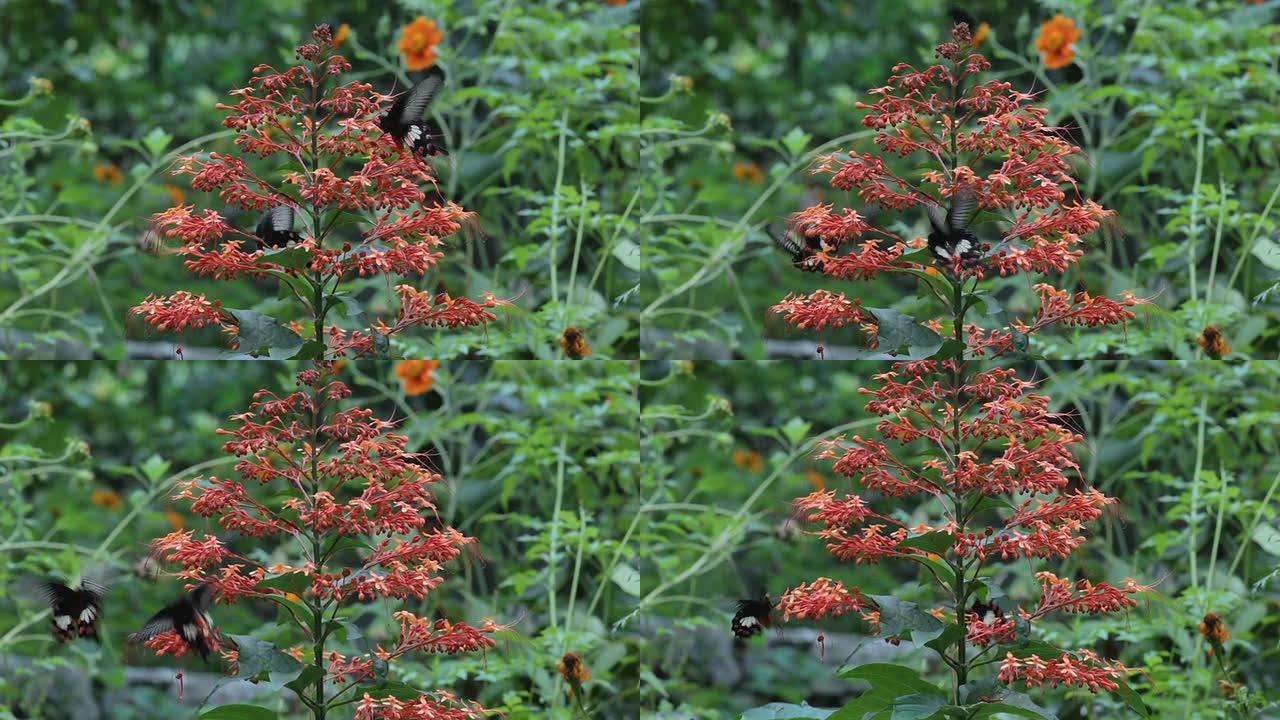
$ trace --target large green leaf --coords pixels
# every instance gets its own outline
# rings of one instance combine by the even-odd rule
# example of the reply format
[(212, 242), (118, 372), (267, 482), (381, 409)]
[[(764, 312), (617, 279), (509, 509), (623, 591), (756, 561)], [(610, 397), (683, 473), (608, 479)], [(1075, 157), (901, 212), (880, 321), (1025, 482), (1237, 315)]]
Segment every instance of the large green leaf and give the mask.
[(829, 717), (836, 709), (815, 708), (805, 703), (798, 705), (786, 703), (773, 703), (768, 705), (748, 710), (741, 715), (741, 720), (823, 720)]
[(285, 359), (293, 356), (303, 344), (303, 338), (281, 325), (272, 317), (251, 310), (227, 309), (237, 322), (240, 351), (255, 357), (269, 356), (274, 359)]
[(934, 531), (911, 536), (899, 543), (899, 547), (903, 547), (919, 549), (938, 555), (943, 555), (954, 545), (955, 537), (949, 533), (938, 531)]
[(305, 695), (310, 697), (309, 693), (314, 689), (315, 681), (319, 678), (325, 675), (324, 670), (314, 665), (305, 665), (297, 677), (284, 685), (300, 696)]
[(913, 317), (892, 309), (872, 308), (864, 308), (876, 318), (878, 329), (878, 352), (886, 357), (901, 359), (929, 357), (944, 345), (944, 338), (921, 324)]
[(880, 633), (882, 637), (896, 637), (913, 640), (919, 644), (923, 644), (936, 638), (944, 631), (946, 624), (928, 612), (920, 609), (915, 603), (901, 600), (894, 596), (870, 595), (880, 609)]
[(868, 715), (882, 713), (886, 720), (891, 718), (890, 709), (899, 698), (917, 695), (933, 695), (941, 700), (946, 698), (946, 691), (923, 680), (917, 671), (904, 666), (880, 663), (872, 663), (852, 668), (839, 674), (840, 678), (864, 680), (871, 685), (871, 689), (830, 716), (829, 720), (863, 720)]
[(299, 661), (276, 648), (274, 644), (248, 635), (230, 635), (238, 650), (238, 663), (240, 677), (247, 679), (256, 678), (265, 673), (268, 677), (271, 673), (296, 673), (303, 667)]
[(917, 693), (898, 697), (894, 700), (891, 706), (891, 720), (920, 720), (934, 716), (946, 704), (945, 700), (932, 693)]

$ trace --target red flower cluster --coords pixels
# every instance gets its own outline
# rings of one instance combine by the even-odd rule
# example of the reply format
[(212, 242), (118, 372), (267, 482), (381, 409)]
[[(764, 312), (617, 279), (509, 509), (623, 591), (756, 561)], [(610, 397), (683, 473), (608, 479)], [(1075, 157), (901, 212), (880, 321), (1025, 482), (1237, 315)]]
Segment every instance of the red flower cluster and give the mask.
[[(856, 436), (829, 441), (818, 457), (835, 459), (834, 472), (858, 481), (862, 494), (821, 489), (794, 501), (794, 514), (819, 526), (810, 533), (823, 539), (830, 553), (843, 561), (861, 564), (896, 558), (918, 563), (932, 573), (958, 613), (941, 612), (959, 626), (969, 645), (989, 649), (1018, 640), (1018, 619), (1029, 626), (1052, 613), (1101, 613), (1123, 611), (1136, 605), (1135, 594), (1150, 589), (1128, 579), (1122, 586), (1061, 579), (1045, 571), (1036, 575), (1043, 589), (1037, 606), (1029, 609), (1008, 608), (989, 621), (967, 608), (992, 581), (984, 569), (998, 561), (1064, 558), (1084, 543), (1085, 526), (1117, 501), (1094, 489), (1072, 490), (1072, 475), (1079, 472), (1071, 448), (1081, 439), (1048, 410), (1049, 399), (1004, 367), (972, 372), (962, 360), (896, 363), (889, 372), (874, 376), (879, 385), (860, 390), (870, 398), (866, 409), (881, 417), (876, 431), (893, 443), (923, 445), (928, 458), (914, 467), (900, 460), (886, 442)], [(1010, 656), (1000, 674), (1000, 679), (1111, 689), (1127, 669), (1115, 663), (1100, 662), (1083, 649), (1051, 661)], [(787, 619), (824, 618), (854, 611), (876, 627), (881, 619), (875, 602), (840, 582), (824, 577), (788, 590), (779, 605)], [(935, 521), (907, 527), (895, 513), (875, 511), (875, 494), (895, 500), (916, 496), (929, 500)], [(974, 661), (959, 648), (945, 659), (954, 669)], [(929, 543), (912, 542), (925, 534), (933, 536)], [(937, 544), (944, 537), (945, 552)], [(939, 573), (953, 573), (946, 581)]]
[[(300, 596), (313, 618), (332, 616), (349, 599), (422, 598), (443, 582), (443, 566), (476, 541), (439, 522), (431, 486), (442, 478), (420, 466), (391, 422), (374, 417), (371, 409), (339, 407), (351, 392), (324, 364), (298, 373), (299, 390), (283, 396), (267, 390), (256, 392), (247, 412), (232, 417), (235, 426), (218, 431), (227, 437), (223, 450), (240, 458), (235, 467), (241, 479), (201, 477), (181, 482), (174, 498), (189, 500), (194, 514), (212, 518), (224, 529), (252, 537), (287, 536), (300, 551), (300, 560), (266, 566), (235, 551), (217, 537), (181, 530), (154, 540), (151, 548), (158, 559), (180, 565), (179, 577), (209, 584), (218, 603), (257, 598), (276, 601), (295, 613)], [(504, 627), (487, 618), (480, 626), (420, 619), (407, 612), (396, 612), (401, 631), (395, 645), (350, 656), (322, 649), (330, 630), (315, 638), (315, 624), (298, 622), (316, 645), (315, 660), (331, 683), (347, 683), (327, 698), (308, 698), (322, 706), (371, 676), (375, 662), (389, 662), (412, 652), (455, 654), (487, 650), (495, 645), (492, 635)], [(444, 695), (424, 695), (412, 702), (387, 699), (368, 700), (362, 717), (419, 718), (479, 717), (479, 706), (456, 703)], [(180, 653), (186, 646), (171, 632), (147, 642), (158, 653)], [(339, 548), (344, 558), (359, 550), (359, 561), (338, 566)], [(298, 595), (279, 588), (280, 578), (300, 578), (287, 583)]]
[[(325, 346), (325, 357), (371, 354), (378, 349), (373, 333), (386, 336), (414, 326), (454, 328), (485, 325), (496, 318), (491, 310), (507, 303), (487, 294), (480, 302), (424, 295), (406, 285), (396, 288), (402, 305), (394, 323), (375, 322), (363, 330), (346, 330), (324, 322), (343, 300), (335, 290), (343, 280), (380, 274), (421, 276), (442, 260), (443, 239), (476, 224), (475, 215), (448, 201), (430, 201), (421, 186), (436, 184), (432, 169), (423, 159), (403, 149), (378, 129), (377, 119), (393, 100), (362, 82), (326, 83), (351, 69), (347, 60), (334, 52), (330, 29), (322, 24), (296, 53), (303, 63), (282, 71), (259, 64), (248, 86), (231, 92), (239, 102), (217, 106), (231, 112), (222, 124), (238, 132), (236, 143), (245, 156), (276, 157), (297, 169), (275, 178), (259, 173), (242, 158), (215, 152), (181, 158), (173, 173), (190, 175), (193, 188), (218, 194), (221, 202), (255, 214), (285, 204), (300, 216), (299, 241), (287, 248), (268, 248), (241, 220), (234, 224), (217, 212), (180, 204), (153, 217), (160, 234), (179, 242), (176, 252), (195, 275), (226, 281), (242, 276), (273, 276), (285, 284), (306, 313), (306, 321), (294, 330)], [(183, 290), (168, 296), (150, 296), (132, 311), (160, 330), (180, 331), (215, 323), (236, 335), (240, 321), (233, 312)], [(372, 218), (357, 240), (337, 238), (335, 226), (351, 213)], [(340, 167), (349, 163), (355, 166), (350, 174), (340, 175)]]
[[(1026, 335), (1053, 324), (1109, 325), (1135, 318), (1130, 308), (1143, 302), (1129, 293), (1117, 301), (1080, 294), (1073, 301), (1050, 285), (1037, 285), (1042, 305), (1032, 323), (1016, 320), (998, 332), (963, 323), (978, 279), (995, 274), (1061, 273), (1081, 257), (1083, 238), (1114, 218), (1114, 212), (1079, 196), (1069, 158), (1081, 152), (1055, 127), (1044, 124), (1048, 109), (1034, 105), (1035, 96), (1016, 90), (1006, 81), (966, 82), (989, 67), (988, 61), (975, 50), (966, 24), (954, 29), (953, 40), (936, 46), (939, 63), (920, 70), (907, 63), (896, 65), (887, 85), (869, 90), (878, 101), (856, 105), (867, 112), (861, 123), (874, 130), (881, 155), (845, 150), (820, 157), (813, 172), (828, 174), (831, 186), (843, 191), (856, 191), (862, 202), (924, 218), (926, 206), (946, 206), (959, 190), (975, 196), (979, 210), (1003, 217), (1008, 226), (999, 239), (982, 237), (984, 227), (976, 227), (983, 256), (982, 262), (966, 262), (957, 254), (946, 269), (961, 293), (939, 292), (943, 280), (931, 262), (924, 238), (906, 238), (868, 223), (857, 211), (818, 204), (791, 215), (790, 230), (822, 241), (816, 261), (824, 274), (839, 280), (870, 280), (886, 271), (917, 275), (946, 305), (953, 324), (968, 331), (954, 331), (957, 341), (967, 334), (970, 351), (1000, 354), (1014, 350), (1012, 330)], [(858, 324), (872, 337), (877, 332), (872, 318), (858, 303), (824, 289), (809, 295), (788, 295), (772, 309), (797, 328), (814, 329)], [(935, 167), (914, 178), (897, 174), (883, 158), (914, 155)]]

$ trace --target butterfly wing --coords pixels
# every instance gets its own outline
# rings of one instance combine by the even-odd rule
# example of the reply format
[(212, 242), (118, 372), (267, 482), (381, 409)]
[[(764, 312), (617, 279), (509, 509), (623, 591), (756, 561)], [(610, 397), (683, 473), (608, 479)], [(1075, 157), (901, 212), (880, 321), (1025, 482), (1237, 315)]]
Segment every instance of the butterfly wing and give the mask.
[(747, 638), (762, 633), (764, 628), (771, 625), (771, 618), (772, 604), (767, 595), (759, 599), (738, 601), (735, 614), (731, 623), (731, 628), (735, 636), (741, 638)]
[(938, 204), (931, 202), (927, 202), (926, 206), (926, 210), (930, 224), (934, 233), (943, 234), (948, 234), (949, 230), (947, 215), (948, 213)]
[(269, 210), (268, 213), (272, 229), (278, 232), (292, 231), (294, 220), (294, 211), (292, 207), (287, 205), (279, 205)]
[(790, 232), (780, 231), (770, 227), (766, 231), (777, 247), (788, 254), (792, 256), (793, 260), (801, 259), (802, 245), (796, 241)]
[(977, 208), (978, 201), (976, 188), (971, 184), (966, 184), (957, 188), (953, 193), (951, 206), (945, 217), (947, 229), (953, 232), (959, 230), (967, 228)]
[(421, 119), (426, 110), (445, 81), (444, 73), (437, 65), (429, 68), (425, 77), (416, 83), (414, 87), (397, 99), (389, 114), (394, 121), (402, 126)]

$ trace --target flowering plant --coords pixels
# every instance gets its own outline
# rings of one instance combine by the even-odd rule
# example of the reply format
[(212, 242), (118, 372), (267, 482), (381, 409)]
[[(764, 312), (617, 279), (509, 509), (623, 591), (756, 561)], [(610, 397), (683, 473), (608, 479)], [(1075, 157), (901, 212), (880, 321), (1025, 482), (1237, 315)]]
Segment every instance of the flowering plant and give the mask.
[[(1146, 715), (1144, 704), (1124, 683), (1130, 669), (1089, 649), (1064, 649), (1032, 637), (1036, 623), (1057, 614), (1120, 612), (1137, 605), (1134, 595), (1147, 589), (1130, 578), (1118, 585), (1066, 579), (1044, 570), (1034, 573), (1040, 597), (1024, 607), (1007, 601), (1000, 562), (1065, 559), (1085, 542), (1085, 526), (1117, 501), (1092, 488), (1074, 487), (1068, 473), (1079, 473), (1070, 447), (1082, 439), (1047, 410), (1049, 398), (1032, 392), (1032, 384), (1016, 378), (1012, 369), (993, 368), (968, 374), (963, 360), (901, 362), (877, 377), (879, 387), (860, 390), (871, 397), (866, 409), (882, 417), (876, 431), (899, 446), (919, 445), (927, 458), (917, 468), (901, 459), (883, 440), (841, 436), (827, 443), (819, 457), (835, 458), (834, 472), (859, 481), (864, 494), (821, 489), (795, 500), (795, 512), (819, 527), (815, 532), (835, 557), (858, 565), (896, 559), (916, 563), (946, 601), (931, 612), (894, 596), (869, 595), (836, 579), (820, 578), (790, 589), (779, 602), (785, 619), (826, 618), (857, 611), (885, 639), (895, 643), (907, 638), (934, 651), (953, 674), (951, 692), (922, 680), (911, 669), (866, 665), (843, 674), (871, 682), (875, 690), (853, 702), (864, 713), (924, 702), (935, 711), (964, 711), (963, 717), (985, 716), (998, 711), (1037, 718), (1029, 699), (988, 679), (975, 682), (975, 671), (999, 662), (994, 680), (1014, 687), (1061, 686), (1120, 692), (1135, 710)], [(911, 525), (891, 509), (875, 509), (877, 497), (889, 505), (916, 496), (926, 498), (931, 520)], [(913, 676), (908, 698), (888, 693), (886, 678)]]
[[(425, 274), (443, 258), (443, 239), (476, 222), (475, 215), (447, 200), (430, 202), (422, 186), (436, 184), (429, 164), (380, 131), (377, 120), (394, 98), (374, 92), (367, 82), (328, 83), (350, 69), (350, 63), (336, 52), (329, 26), (320, 25), (296, 52), (302, 63), (282, 71), (260, 64), (248, 86), (232, 91), (239, 102), (217, 107), (231, 111), (223, 124), (237, 133), (238, 156), (214, 152), (183, 157), (173, 172), (190, 175), (194, 189), (217, 193), (223, 202), (254, 214), (285, 206), (302, 217), (301, 231), (280, 230), (295, 240), (284, 247), (267, 247), (261, 236), (232, 224), (218, 212), (181, 203), (153, 217), (160, 235), (181, 241), (173, 251), (185, 257), (184, 265), (198, 276), (225, 281), (242, 276), (275, 278), (283, 296), (294, 299), (303, 316), (283, 323), (254, 311), (223, 308), (219, 302), (181, 289), (168, 296), (151, 295), (131, 311), (157, 329), (178, 331), (216, 324), (234, 336), (242, 352), (301, 358), (329, 358), (387, 352), (390, 336), (416, 326), (453, 328), (485, 325), (497, 317), (490, 311), (505, 303), (487, 293), (479, 302), (400, 284), (394, 288), (400, 306), (393, 319), (370, 319), (352, 295), (339, 290), (345, 280), (380, 275)], [(244, 158), (277, 156), (290, 168), (276, 178), (257, 172)], [(339, 237), (339, 226), (367, 218), (368, 225), (355, 242)], [(339, 313), (358, 327), (346, 328), (330, 321)], [(341, 165), (354, 159), (354, 170), (343, 176)]]
[[(792, 215), (789, 230), (804, 237), (813, 255), (805, 267), (837, 280), (869, 280), (887, 272), (912, 275), (941, 303), (948, 317), (927, 321), (927, 330), (900, 313), (863, 307), (859, 301), (825, 289), (806, 295), (789, 294), (771, 309), (799, 329), (818, 329), (857, 325), (872, 338), (872, 346), (894, 356), (906, 345), (910, 358), (1010, 353), (1025, 345), (1026, 336), (1053, 325), (1113, 325), (1135, 318), (1131, 308), (1144, 302), (1128, 292), (1118, 299), (1069, 292), (1044, 282), (1033, 286), (1040, 303), (1033, 319), (1008, 318), (993, 298), (977, 289), (983, 278), (1028, 273), (1061, 273), (1081, 257), (1083, 238), (1114, 218), (1114, 212), (1079, 196), (1069, 158), (1081, 151), (1044, 122), (1049, 110), (1031, 104), (1035, 97), (998, 80), (968, 84), (969, 78), (989, 68), (989, 62), (975, 50), (968, 26), (961, 22), (935, 51), (942, 61), (920, 71), (906, 63), (896, 65), (887, 85), (869, 91), (880, 100), (856, 106), (869, 111), (861, 122), (874, 130), (881, 155), (848, 151), (820, 156), (814, 172), (829, 174), (832, 188), (857, 192), (862, 201), (895, 211), (929, 211), (937, 234), (944, 207), (970, 204), (970, 212), (998, 214), (1010, 224), (996, 243), (964, 227), (966, 242), (937, 250), (935, 239), (907, 238), (872, 224), (854, 209), (834, 210), (832, 204), (817, 204)], [(894, 172), (883, 156), (905, 157), (920, 156), (932, 167), (913, 178)], [(970, 309), (1003, 321), (994, 328), (966, 321)]]
[[(487, 650), (495, 645), (492, 634), (504, 628), (487, 617), (480, 626), (421, 618), (403, 609), (392, 614), (399, 629), (392, 645), (369, 645), (356, 625), (345, 619), (341, 610), (356, 601), (421, 599), (442, 584), (442, 564), (459, 556), (474, 540), (439, 522), (430, 486), (441, 477), (428, 471), (405, 449), (406, 437), (388, 432), (393, 425), (364, 408), (338, 409), (337, 404), (351, 392), (323, 365), (297, 373), (300, 389), (283, 397), (265, 389), (257, 392), (247, 412), (232, 417), (237, 426), (218, 431), (228, 437), (223, 450), (240, 458), (236, 467), (241, 479), (200, 477), (181, 482), (175, 498), (190, 500), (192, 513), (215, 519), (222, 529), (254, 538), (285, 537), (293, 541), (298, 557), (267, 564), (260, 554), (244, 555), (216, 536), (181, 529), (153, 541), (153, 550), (161, 560), (182, 565), (178, 576), (193, 583), (206, 583), (215, 602), (233, 603), (245, 598), (275, 602), (309, 642), (287, 654), (253, 636), (230, 636), (234, 649), (211, 638), (241, 677), (252, 679), (264, 673), (290, 676), (285, 684), (317, 719), (343, 706), (355, 705), (355, 719), (454, 720), (486, 716), (487, 710), (444, 691), (422, 692), (405, 684), (388, 680), (389, 664), (413, 652), (454, 654)], [(159, 654), (185, 652), (190, 645), (171, 630), (146, 641)], [(348, 655), (333, 647), (336, 638), (356, 647)]]

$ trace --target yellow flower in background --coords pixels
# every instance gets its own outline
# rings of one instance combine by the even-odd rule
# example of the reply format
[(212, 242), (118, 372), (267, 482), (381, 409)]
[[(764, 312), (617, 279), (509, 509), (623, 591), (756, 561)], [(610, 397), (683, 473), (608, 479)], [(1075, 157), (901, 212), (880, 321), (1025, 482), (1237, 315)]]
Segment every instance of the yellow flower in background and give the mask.
[(185, 526), (183, 516), (173, 509), (166, 509), (163, 514), (175, 532), (184, 529)]
[(401, 381), (404, 393), (410, 396), (420, 395), (429, 391), (434, 385), (436, 379), (434, 373), (440, 363), (435, 360), (406, 360), (398, 362), (395, 369), (395, 374)]
[(398, 45), (399, 50), (403, 57), (409, 70), (421, 70), (433, 65), (436, 59), (436, 47), (443, 38), (443, 34), (437, 27), (436, 23), (427, 19), (423, 16), (418, 16), (413, 22), (402, 28), (402, 36)]
[(1080, 39), (1081, 33), (1072, 20), (1060, 13), (1041, 25), (1040, 32), (1035, 44), (1037, 49), (1041, 54), (1046, 68), (1055, 69), (1066, 67), (1075, 55), (1074, 43)]
[(181, 189), (174, 185), (170, 184), (165, 184), (165, 190), (169, 195), (174, 206), (179, 206), (185, 204), (185, 194)]
[(763, 173), (760, 167), (754, 163), (744, 163), (740, 162), (734, 164), (732, 171), (733, 175), (737, 180), (753, 184), (760, 184), (763, 180)]
[(762, 457), (758, 452), (748, 449), (739, 449), (734, 451), (733, 456), (732, 455), (734, 464), (741, 468), (754, 472), (758, 472), (762, 471), (764, 466)]
[(122, 505), (122, 500), (119, 494), (110, 489), (94, 489), (91, 494), (91, 502), (96, 505), (112, 511), (118, 511)]
[(348, 36), (350, 32), (350, 25), (347, 23), (341, 23), (334, 34), (332, 44), (335, 47), (340, 46)]
[(118, 166), (111, 164), (99, 164), (94, 166), (92, 173), (95, 179), (99, 182), (114, 185), (118, 185), (122, 183), (124, 178), (122, 170)]
[(825, 490), (825, 478), (818, 472), (810, 468), (805, 470), (805, 474), (811, 485), (815, 491), (820, 491)]

